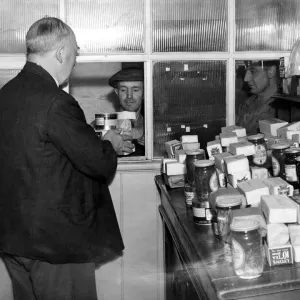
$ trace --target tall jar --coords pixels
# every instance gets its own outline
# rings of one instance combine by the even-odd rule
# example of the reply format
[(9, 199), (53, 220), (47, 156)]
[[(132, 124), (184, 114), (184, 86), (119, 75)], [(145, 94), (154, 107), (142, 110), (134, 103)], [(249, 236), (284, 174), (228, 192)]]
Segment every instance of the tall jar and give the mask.
[(194, 176), (196, 188), (196, 192), (198, 200), (201, 201), (208, 201), (208, 200), (210, 193), (216, 191), (218, 188), (218, 183), (215, 166), (215, 162), (211, 160), (199, 160), (195, 162), (194, 163)]
[(300, 152), (299, 149), (291, 148), (286, 150), (285, 151), (285, 165), (284, 163), (285, 171), (285, 176), (284, 180), (286, 181), (294, 187), (294, 193), (297, 194), (299, 193), (299, 182), (297, 172), (297, 167), (298, 161), (295, 159), (300, 156)]
[(272, 176), (275, 177), (280, 177), (285, 180), (285, 166), (284, 168), (285, 162), (285, 150), (287, 150), (290, 146), (290, 144), (286, 143), (282, 143), (284, 144), (275, 144), (271, 145), (271, 149), (272, 169)]
[(202, 149), (197, 149), (199, 150), (189, 151), (185, 151), (186, 157), (185, 163), (186, 162), (187, 181), (189, 185), (193, 186), (195, 185), (194, 174), (194, 162), (198, 160), (204, 160), (205, 158), (205, 151)]
[(262, 237), (260, 231), (260, 226), (258, 222), (254, 220), (239, 220), (231, 223), (230, 227), (231, 231), (232, 253), (232, 257), (234, 270), (237, 276), (244, 279), (251, 279), (259, 277), (262, 273), (264, 268), (265, 257), (262, 242)]

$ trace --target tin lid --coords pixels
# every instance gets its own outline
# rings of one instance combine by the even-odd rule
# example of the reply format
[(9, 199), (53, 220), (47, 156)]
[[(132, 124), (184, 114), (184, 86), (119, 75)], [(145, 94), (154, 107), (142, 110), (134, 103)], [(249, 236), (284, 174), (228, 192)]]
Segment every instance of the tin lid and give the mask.
[(285, 150), (285, 153), (296, 154), (294, 153), (299, 153), (300, 151), (300, 149), (298, 148), (289, 148)]
[(246, 138), (249, 140), (254, 140), (263, 139), (264, 138), (264, 134), (258, 134), (254, 135), (251, 135)]
[(225, 207), (227, 208), (235, 206), (240, 205), (242, 204), (242, 200), (238, 198), (225, 198), (221, 199), (223, 198), (216, 200), (216, 206), (221, 208), (225, 208)]
[(194, 166), (197, 167), (205, 167), (212, 166), (216, 163), (212, 160), (198, 160), (194, 162)]
[(254, 220), (239, 220), (231, 223), (230, 228), (233, 231), (241, 232), (245, 232), (253, 230), (258, 229), (260, 226), (259, 222), (258, 222)]
[(185, 151), (185, 154), (188, 155), (196, 155), (204, 153), (204, 150), (203, 149), (199, 149), (197, 150), (189, 150)]
[(271, 149), (277, 150), (286, 149), (290, 147), (290, 144), (288, 143), (284, 143), (280, 144), (276, 143), (277, 144), (272, 144), (271, 147)]
[(110, 113), (101, 113), (95, 114), (95, 118), (102, 118), (100, 117), (107, 119), (117, 119), (118, 115), (117, 113), (112, 113), (112, 112)]

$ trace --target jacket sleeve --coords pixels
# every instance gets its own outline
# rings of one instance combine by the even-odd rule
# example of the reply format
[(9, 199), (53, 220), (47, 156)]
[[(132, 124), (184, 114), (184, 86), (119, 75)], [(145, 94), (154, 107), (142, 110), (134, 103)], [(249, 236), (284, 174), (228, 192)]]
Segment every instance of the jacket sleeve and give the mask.
[(111, 180), (115, 173), (117, 166), (117, 155), (110, 142), (99, 139), (90, 125), (86, 123), (85, 117), (83, 112), (76, 100), (73, 97), (62, 91), (53, 102), (49, 110), (46, 123), (47, 133), (50, 140), (57, 149), (64, 155), (65, 155), (72, 164), (75, 169), (95, 179), (107, 181)]

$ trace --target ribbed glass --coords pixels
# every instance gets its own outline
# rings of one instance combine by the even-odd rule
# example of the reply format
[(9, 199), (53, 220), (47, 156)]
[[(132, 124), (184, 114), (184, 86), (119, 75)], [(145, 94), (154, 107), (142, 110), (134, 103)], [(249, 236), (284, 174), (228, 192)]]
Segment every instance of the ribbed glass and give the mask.
[(227, 12), (228, 0), (152, 0), (153, 45), (153, 52), (183, 52), (216, 51), (227, 51), (227, 24), (228, 14)]
[(0, 89), (9, 81), (15, 77), (20, 71), (21, 70), (12, 70), (4, 69), (0, 69)]
[(236, 51), (289, 51), (298, 37), (300, 36), (300, 0), (236, 0)]
[(220, 131), (220, 127), (225, 126), (226, 120), (226, 61), (165, 61), (154, 63), (153, 70), (153, 112), (154, 134), (154, 157), (160, 157), (165, 155), (165, 142), (175, 139), (180, 140), (181, 135), (186, 134), (197, 134), (201, 147), (204, 147), (208, 141), (213, 141)]
[(0, 53), (26, 53), (25, 40), (25, 36), (27, 31), (32, 24), (39, 19), (47, 15), (55, 17), (59, 17), (59, 0), (0, 0)]
[(103, 0), (99, 1), (91, 0), (66, 0), (66, 22), (72, 27), (75, 32), (80, 49), (80, 53), (90, 54), (95, 53), (104, 53), (143, 52), (144, 48), (144, 5), (145, 1), (139, 0)]

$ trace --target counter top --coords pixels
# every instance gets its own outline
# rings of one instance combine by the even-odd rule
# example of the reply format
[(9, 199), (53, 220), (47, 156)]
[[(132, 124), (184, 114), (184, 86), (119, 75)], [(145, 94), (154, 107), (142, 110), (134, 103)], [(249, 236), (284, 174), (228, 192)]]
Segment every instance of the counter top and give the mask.
[(199, 299), (241, 299), (280, 300), (284, 299), (295, 300), (300, 298), (300, 263), (271, 267), (265, 262), (264, 273), (258, 278), (249, 280), (240, 278), (235, 275), (231, 264), (224, 259), (223, 247), (219, 240), (214, 236), (210, 225), (197, 225), (193, 223), (193, 216), (191, 208), (186, 207), (184, 196), (183, 188), (170, 189), (166, 187), (160, 174), (155, 179), (161, 198), (161, 203), (159, 210), (163, 219), (166, 224), (181, 258), (189, 274), (191, 280), (199, 296)]

